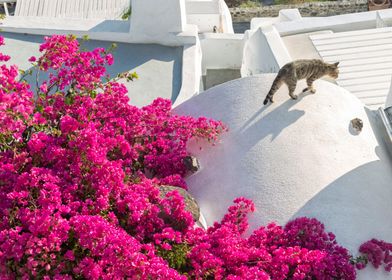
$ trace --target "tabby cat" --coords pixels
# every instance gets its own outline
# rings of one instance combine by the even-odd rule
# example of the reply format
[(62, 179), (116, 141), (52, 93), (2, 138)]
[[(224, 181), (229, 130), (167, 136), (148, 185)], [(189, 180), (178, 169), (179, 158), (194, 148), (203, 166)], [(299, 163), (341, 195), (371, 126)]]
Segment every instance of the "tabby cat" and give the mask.
[(296, 60), (285, 65), (279, 70), (278, 74), (273, 83), (270, 90), (265, 99), (263, 103), (265, 106), (269, 100), (272, 104), (274, 94), (281, 86), (284, 82), (288, 86), (289, 94), (292, 99), (297, 99), (297, 97), (294, 93), (296, 87), (297, 81), (302, 79), (306, 79), (307, 83), (307, 87), (301, 92), (309, 91), (315, 93), (316, 91), (313, 86), (313, 82), (318, 79), (326, 75), (327, 75), (335, 79), (337, 78), (339, 73), (338, 66), (339, 62), (333, 63), (335, 64), (330, 64), (318, 59), (302, 59), (300, 60)]

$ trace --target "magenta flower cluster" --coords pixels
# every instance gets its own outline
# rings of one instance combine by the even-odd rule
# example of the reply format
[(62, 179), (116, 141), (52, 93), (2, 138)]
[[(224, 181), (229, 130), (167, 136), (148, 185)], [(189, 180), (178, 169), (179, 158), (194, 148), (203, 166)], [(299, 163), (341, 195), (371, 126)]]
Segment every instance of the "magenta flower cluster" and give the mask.
[(246, 215), (254, 210), (253, 202), (243, 198), (238, 198), (223, 219), (221, 223), (217, 223), (205, 232), (192, 232), (189, 242), (193, 247), (190, 255), (195, 277), (200, 280), (207, 275), (211, 275), (213, 279), (297, 279), (355, 279), (356, 274), (354, 268), (350, 263), (350, 256), (347, 250), (337, 244), (334, 236), (330, 233), (326, 233), (323, 225), (315, 219), (301, 218), (295, 220), (282, 227), (272, 223), (253, 232), (248, 238), (244, 238), (243, 234), (248, 227)]
[(372, 239), (372, 240), (366, 242), (360, 246), (359, 250), (365, 257), (365, 263), (359, 263), (359, 269), (363, 268), (367, 262), (370, 262), (376, 269), (383, 265), (386, 271), (391, 272), (392, 268), (392, 244), (381, 240)]
[[(197, 227), (190, 213), (186, 211), (183, 198), (175, 190), (162, 197), (159, 186), (170, 185), (186, 188), (184, 177), (187, 172), (183, 159), (188, 156), (186, 149), (187, 142), (194, 137), (215, 142), (227, 128), (220, 122), (203, 118), (194, 118), (172, 114), (170, 101), (159, 98), (150, 105), (140, 108), (130, 105), (125, 86), (107, 76), (105, 67), (113, 63), (113, 54), (103, 49), (81, 51), (78, 41), (73, 36), (54, 36), (46, 39), (40, 48), (42, 56), (29, 58), (37, 72), (48, 72), (47, 79), (42, 81), (37, 73), (37, 92), (33, 93), (26, 82), (18, 80), (17, 66), (0, 66), (0, 279), (188, 279), (355, 279), (355, 267), (347, 250), (337, 244), (334, 235), (326, 232), (323, 225), (315, 219), (299, 218), (282, 227), (272, 223), (255, 231), (248, 237), (243, 236), (248, 227), (247, 215), (255, 210), (253, 203), (245, 198), (236, 199), (221, 222), (205, 230)], [(372, 241), (361, 246), (361, 250), (376, 267), (385, 262), (388, 271), (391, 263), (390, 244)], [(0, 54), (0, 61), (9, 60), (8, 56)], [(125, 74), (118, 77), (130, 77)]]

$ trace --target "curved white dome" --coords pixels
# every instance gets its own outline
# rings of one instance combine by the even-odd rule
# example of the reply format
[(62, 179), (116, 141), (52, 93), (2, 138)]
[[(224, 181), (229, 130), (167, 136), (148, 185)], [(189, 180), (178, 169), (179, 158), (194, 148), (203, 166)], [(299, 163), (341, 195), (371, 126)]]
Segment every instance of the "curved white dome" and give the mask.
[[(202, 170), (188, 179), (190, 191), (196, 198), (209, 224), (221, 219), (234, 198), (242, 196), (252, 199), (256, 203), (257, 211), (251, 218), (250, 222), (253, 229), (273, 220), (283, 224), (297, 216), (316, 217), (326, 225), (327, 230), (335, 233), (338, 241), (356, 255), (359, 245), (372, 238), (377, 238), (392, 242), (392, 165), (388, 154), (380, 139), (376, 139), (375, 134), (381, 135), (377, 127), (377, 118), (373, 112), (367, 110), (359, 100), (347, 91), (331, 83), (319, 80), (315, 82), (316, 94), (300, 94), (298, 100), (290, 99), (285, 85), (275, 95), (275, 103), (263, 107), (263, 101), (276, 74), (266, 74), (237, 80), (213, 88), (195, 97), (176, 108), (176, 113), (198, 116), (204, 116), (221, 120), (229, 126), (230, 131), (225, 134), (221, 143), (213, 147), (206, 146), (200, 151), (200, 143), (195, 143), (189, 148), (199, 158)], [(392, 275), (385, 273), (381, 268), (376, 272), (368, 269), (360, 273), (359, 279), (391, 279)], [(360, 118), (363, 122), (363, 131), (357, 135), (350, 130), (350, 121), (355, 118)], [(304, 82), (299, 82), (296, 92), (300, 92), (305, 86)]]

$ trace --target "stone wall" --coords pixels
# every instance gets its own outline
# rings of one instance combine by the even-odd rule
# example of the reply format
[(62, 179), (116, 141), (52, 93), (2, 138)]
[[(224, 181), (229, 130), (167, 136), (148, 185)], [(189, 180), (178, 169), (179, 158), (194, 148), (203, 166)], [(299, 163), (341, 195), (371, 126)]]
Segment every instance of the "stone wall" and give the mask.
[(307, 16), (317, 17), (318, 16), (328, 16), (351, 13), (368, 11), (367, 0), (344, 0), (342, 1), (314, 2), (304, 3), (300, 4), (278, 5), (266, 6), (251, 8), (232, 8), (230, 9), (232, 16), (234, 22), (249, 22), (252, 18), (257, 17), (276, 17), (281, 9), (289, 9), (298, 8), (302, 16), (306, 17)]

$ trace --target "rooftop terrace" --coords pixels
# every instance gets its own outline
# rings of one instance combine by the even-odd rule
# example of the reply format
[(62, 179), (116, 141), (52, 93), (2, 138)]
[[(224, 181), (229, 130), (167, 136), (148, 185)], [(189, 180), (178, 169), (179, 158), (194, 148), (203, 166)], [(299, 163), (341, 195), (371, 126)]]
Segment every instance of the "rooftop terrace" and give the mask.
[(340, 74), (337, 80), (337, 84), (348, 90), (356, 96), (371, 109), (376, 109), (384, 105), (390, 87), (392, 71), (392, 27), (383, 28), (353, 31), (328, 34), (311, 35), (310, 38), (322, 59), (328, 62), (334, 62), (339, 61)]

